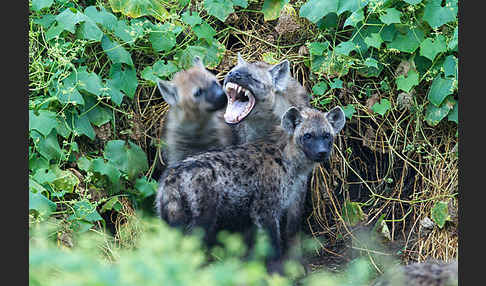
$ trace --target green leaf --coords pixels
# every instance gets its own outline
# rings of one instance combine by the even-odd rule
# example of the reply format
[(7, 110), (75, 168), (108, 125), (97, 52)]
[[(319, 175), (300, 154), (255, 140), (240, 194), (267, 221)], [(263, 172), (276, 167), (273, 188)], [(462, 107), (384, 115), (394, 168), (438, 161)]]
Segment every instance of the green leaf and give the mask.
[(447, 202), (440, 201), (435, 203), (431, 210), (431, 217), (434, 222), (442, 229), (445, 224), (446, 220), (450, 220), (449, 210), (448, 212), (448, 206)]
[(424, 39), (424, 32), (419, 29), (407, 29), (407, 34), (398, 33), (395, 39), (391, 42), (386, 44), (388, 48), (396, 49), (403, 52), (412, 53), (418, 48)]
[(335, 80), (331, 82), (329, 86), (330, 86), (331, 89), (340, 88), (344, 87), (343, 86), (343, 81), (338, 78), (335, 79)]
[(203, 4), (205, 8), (209, 15), (211, 15), (215, 17), (221, 21), (224, 22), (228, 15), (234, 12), (232, 0), (204, 0)]
[(133, 66), (133, 62), (130, 53), (125, 50), (122, 46), (117, 43), (113, 43), (108, 37), (109, 36), (104, 35), (101, 41), (101, 45), (108, 57), (112, 62), (113, 64), (120, 63), (124, 63)]
[(40, 18), (34, 19), (33, 22), (34, 24), (41, 25), (44, 29), (48, 29), (49, 27), (55, 20), (56, 15), (49, 14), (45, 14), (47, 15), (44, 15)]
[(454, 80), (449, 78), (445, 79), (439, 76), (434, 79), (434, 80), (429, 90), (428, 95), (427, 95), (430, 102), (436, 106), (440, 106), (445, 98), (449, 95), (453, 93), (453, 82)]
[(442, 0), (429, 0), (425, 6), (423, 17), (422, 16), (423, 20), (427, 21), (431, 27), (435, 29), (438, 28), (444, 24), (455, 21), (457, 18), (457, 13), (458, 9), (457, 4), (457, 0), (445, 0), (445, 7), (441, 7)]
[(163, 32), (159, 31), (154, 31), (156, 32), (151, 32), (149, 36), (149, 39), (152, 45), (152, 48), (157, 52), (166, 51), (170, 51), (176, 44), (176, 36), (172, 33), (167, 31)]
[(55, 159), (56, 161), (60, 159), (62, 157), (63, 153), (59, 145), (57, 137), (57, 132), (54, 130), (50, 132), (48, 136), (44, 138), (40, 138), (40, 141), (38, 145), (37, 145), (39, 153), (48, 160)]
[(118, 85), (117, 81), (111, 80), (112, 79), (107, 79), (106, 78), (105, 83), (103, 90), (102, 96), (108, 96), (114, 104), (115, 103), (119, 107), (123, 99), (124, 95), (117, 86)]
[(121, 174), (119, 170), (114, 166), (110, 163), (106, 162), (103, 158), (97, 158), (91, 161), (91, 170), (94, 172), (100, 173), (102, 175), (106, 175), (112, 184), (117, 185), (119, 184), (119, 182)]
[(198, 38), (207, 39), (212, 39), (216, 34), (216, 30), (210, 26), (207, 22), (204, 21), (202, 24), (195, 25), (192, 29)]
[(33, 129), (36, 130), (44, 136), (46, 136), (55, 128), (58, 123), (56, 119), (56, 114), (53, 112), (46, 110), (39, 110), (37, 115), (36, 116), (33, 110), (29, 110), (29, 131)]
[(368, 2), (368, 0), (336, 0), (330, 1), (314, 0), (310, 0), (300, 7), (299, 16), (306, 18), (313, 23), (317, 23), (321, 19), (327, 15), (331, 13), (335, 13), (339, 15), (347, 11), (354, 12), (365, 6)]
[(364, 61), (364, 65), (368, 67), (373, 67), (378, 68), (378, 61), (376, 59), (369, 57)]
[(329, 42), (312, 42), (308, 44), (309, 52), (312, 55), (321, 55), (327, 50), (329, 46)]
[(345, 55), (349, 55), (349, 53), (357, 48), (355, 43), (351, 41), (346, 41), (348, 42), (342, 42), (334, 48), (334, 52), (338, 54)]
[(391, 104), (389, 100), (385, 98), (382, 98), (378, 104), (378, 102), (374, 104), (371, 108), (374, 112), (379, 114), (382, 116), (384, 116), (387, 111), (391, 108)]
[(456, 103), (454, 99), (450, 96), (445, 99), (443, 103), (438, 107), (431, 103), (427, 104), (426, 110), (425, 119), (428, 124), (432, 126), (436, 126), (440, 121), (448, 115), (450, 111)]
[(87, 115), (88, 118), (91, 123), (98, 127), (108, 122), (113, 119), (113, 115), (111, 111), (107, 108), (103, 107), (102, 105), (98, 104), (98, 101), (94, 99), (87, 99), (86, 106), (82, 109), (82, 113)]
[(445, 77), (457, 78), (457, 59), (455, 56), (451, 55), (450, 55), (446, 57), (443, 64), (444, 72)]
[(352, 117), (356, 112), (356, 111), (353, 104), (348, 104), (347, 106), (343, 107), (343, 110), (346, 117), (350, 120)]
[(385, 14), (380, 16), (379, 18), (384, 24), (388, 25), (394, 23), (401, 23), (400, 18), (401, 12), (397, 10), (394, 8), (387, 8), (389, 9), (385, 9)]
[(102, 38), (104, 34), (94, 21), (87, 17), (86, 17), (84, 22), (80, 24), (80, 26), (77, 33), (77, 37), (83, 39), (90, 40), (98, 42), (101, 41)]
[(113, 64), (111, 67), (109, 72), (111, 80), (110, 81), (106, 81), (108, 85), (124, 92), (129, 98), (133, 99), (138, 85), (138, 81), (135, 68), (131, 66), (127, 67), (120, 64)]
[[(60, 27), (64, 30), (66, 30), (74, 34), (75, 32), (75, 25), (86, 20), (86, 16), (82, 13), (78, 11), (71, 8), (67, 8), (62, 12), (58, 15), (55, 18), (59, 27)], [(72, 13), (74, 12), (71, 10), (73, 10), (77, 13)]]
[(74, 214), (67, 219), (72, 220), (83, 220), (89, 222), (101, 221), (103, 219), (96, 210), (96, 207), (86, 200), (81, 200), (83, 201), (77, 201), (73, 206)]
[(101, 6), (99, 11), (97, 6), (89, 6), (84, 10), (84, 14), (96, 23), (101, 25), (107, 29), (111, 31), (114, 30), (114, 29), (117, 24), (117, 20), (116, 16), (111, 13), (107, 12), (105, 8)]
[(110, 5), (114, 13), (115, 12), (120, 12), (125, 15), (134, 18), (150, 15), (163, 22), (170, 17), (169, 13), (162, 4), (162, 1), (154, 0), (109, 0)]
[(322, 95), (327, 91), (328, 87), (327, 83), (323, 81), (320, 81), (312, 87), (312, 90), (314, 94), (318, 95)]
[(364, 213), (361, 208), (359, 204), (359, 203), (346, 200), (344, 203), (342, 211), (342, 216), (345, 222), (353, 227), (365, 218)]
[(97, 74), (93, 72), (89, 73), (87, 72), (87, 68), (85, 67), (80, 67), (78, 70), (77, 76), (78, 80), (77, 85), (78, 90), (86, 92), (97, 96), (101, 95), (102, 89), (103, 87), (101, 79)]
[(379, 33), (371, 33), (369, 36), (364, 39), (364, 41), (366, 44), (366, 45), (379, 49), (383, 41)]
[(156, 181), (152, 180), (149, 182), (145, 176), (144, 177), (136, 179), (135, 184), (135, 189), (137, 189), (141, 194), (143, 198), (146, 198), (155, 194), (157, 190), (157, 185), (158, 185)]
[(188, 10), (182, 14), (181, 17), (182, 21), (192, 27), (198, 24), (201, 24), (203, 20), (202, 19), (197, 12), (197, 11), (192, 12)]
[(409, 69), (408, 73), (406, 78), (405, 75), (400, 75), (400, 76), (396, 78), (397, 90), (402, 90), (408, 93), (409, 93), (411, 89), (419, 83), (419, 76), (417, 72), (413, 69)]
[[(56, 181), (57, 176), (49, 165), (45, 168), (42, 168), (35, 170), (34, 175), (33, 173), (32, 179), (39, 184), (43, 185), (45, 184), (52, 183), (55, 179)], [(41, 189), (46, 189), (42, 187)]]
[(194, 56), (199, 56), (202, 60), (204, 64), (207, 68), (211, 69), (215, 67), (220, 63), (225, 51), (225, 46), (215, 40), (210, 43), (205, 42), (201, 43), (197, 46), (193, 46), (191, 45), (177, 54), (178, 65), (185, 69), (190, 68), (193, 64), (193, 60)]
[(96, 134), (91, 124), (87, 115), (85, 114), (81, 114), (83, 115), (74, 115), (74, 119), (73, 130), (79, 135), (85, 135), (92, 140), (94, 140), (96, 135)]
[(290, 1), (288, 0), (265, 0), (262, 7), (262, 11), (264, 15), (264, 21), (268, 21), (277, 19), (280, 15), (281, 11), (285, 4), (286, 4)]
[(48, 217), (52, 212), (56, 211), (56, 204), (50, 200), (40, 193), (37, 193), (29, 192), (29, 211), (33, 210), (37, 212), (41, 217)]
[(49, 8), (53, 4), (54, 0), (32, 0), (32, 10), (35, 11), (39, 11), (45, 8)]
[(447, 47), (449, 51), (457, 51), (458, 47), (458, 28), (457, 26), (454, 30), (453, 38), (450, 40)]
[(100, 211), (102, 213), (107, 212), (105, 211), (112, 210), (118, 202), (119, 205), (118, 197), (114, 196), (116, 197), (113, 197), (108, 201), (104, 204)]
[(425, 39), (420, 45), (420, 55), (421, 55), (433, 61), (437, 55), (438, 54), (446, 51), (446, 43), (445, 38), (442, 34), (438, 36), (433, 40), (430, 38)]
[(82, 96), (78, 91), (77, 86), (76, 74), (77, 73), (73, 72), (59, 84), (54, 88), (54, 96), (58, 96), (57, 97), (60, 103), (65, 104), (71, 103), (74, 104), (84, 105), (84, 100)]
[(364, 11), (363, 9), (359, 9), (351, 14), (346, 20), (343, 27), (345, 27), (349, 25), (353, 27), (357, 27), (355, 26), (360, 22), (364, 20)]
[(127, 43), (132, 46), (133, 46), (136, 39), (138, 35), (137, 34), (135, 30), (124, 20), (119, 20), (114, 27), (114, 35), (123, 41), (123, 43)]
[(65, 193), (73, 193), (74, 189), (80, 182), (78, 178), (73, 173), (68, 170), (62, 170), (56, 165), (49, 167), (52, 171), (56, 178), (52, 181), (51, 186), (52, 186), (54, 191), (64, 194)]
[(382, 40), (386, 42), (392, 42), (398, 32), (396, 28), (395, 29), (395, 24), (390, 24), (392, 25), (387, 25), (382, 28), (384, 29), (381, 29), (381, 33), (379, 30), (378, 32)]
[(146, 155), (144, 151), (137, 145), (129, 141), (127, 146), (126, 141), (118, 140), (112, 140), (107, 143), (105, 147), (104, 155), (107, 160), (121, 171), (127, 174), (129, 179), (132, 180), (137, 176), (148, 169), (148, 164)]

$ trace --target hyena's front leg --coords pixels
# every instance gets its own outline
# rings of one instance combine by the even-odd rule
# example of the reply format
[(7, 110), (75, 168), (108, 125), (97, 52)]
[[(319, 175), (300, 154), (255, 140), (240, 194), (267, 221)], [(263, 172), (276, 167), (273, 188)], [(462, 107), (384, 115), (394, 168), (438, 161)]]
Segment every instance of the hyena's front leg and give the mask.
[(269, 236), (272, 248), (272, 252), (267, 260), (267, 271), (270, 273), (276, 272), (283, 275), (282, 255), (283, 253), (282, 248), (282, 244), (280, 228), (280, 218), (273, 217), (263, 225)]

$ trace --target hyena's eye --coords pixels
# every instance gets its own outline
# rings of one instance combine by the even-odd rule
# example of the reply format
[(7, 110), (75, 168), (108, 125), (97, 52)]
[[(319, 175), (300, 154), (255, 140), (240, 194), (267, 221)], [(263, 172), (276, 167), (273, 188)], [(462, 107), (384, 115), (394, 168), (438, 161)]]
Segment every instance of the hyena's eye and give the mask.
[(308, 140), (313, 136), (309, 133), (305, 133), (303, 137), (304, 140)]
[(329, 139), (331, 137), (329, 133), (324, 133), (323, 138), (325, 139)]
[(202, 91), (203, 90), (199, 89), (195, 92), (194, 97), (196, 97), (196, 98), (201, 96), (202, 95)]

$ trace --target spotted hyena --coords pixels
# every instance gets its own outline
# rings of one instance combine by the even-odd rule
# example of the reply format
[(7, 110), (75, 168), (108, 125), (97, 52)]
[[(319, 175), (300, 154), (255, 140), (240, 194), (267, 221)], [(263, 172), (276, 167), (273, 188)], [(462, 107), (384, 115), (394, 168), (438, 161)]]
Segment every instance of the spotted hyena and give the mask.
[(307, 189), (307, 178), (316, 163), (330, 159), (334, 138), (345, 124), (345, 117), (341, 108), (337, 107), (325, 113), (309, 108), (298, 109), (292, 106), (282, 117), (280, 127), (282, 131), (279, 139), (274, 142), (258, 141), (228, 147), (191, 156), (180, 162), (169, 166), (161, 178), (156, 200), (158, 215), (170, 225), (181, 227), (186, 230), (201, 226), (205, 231), (205, 241), (209, 246), (214, 245), (217, 231), (224, 229), (231, 231), (246, 231), (256, 226), (265, 230), (269, 235), (273, 251), (269, 261), (269, 271), (281, 271), (281, 260), (288, 249), (289, 243), (297, 232)]
[(176, 73), (172, 81), (158, 81), (158, 88), (165, 101), (171, 106), (165, 119), (165, 124), (163, 129), (162, 140), (167, 146), (163, 153), (165, 161), (169, 164), (179, 161), (191, 155), (206, 151), (212, 148), (217, 148), (231, 144), (231, 130), (227, 124), (225, 124), (222, 118), (223, 110), (227, 102), (226, 96), (221, 86), (215, 76), (205, 68), (199, 57), (194, 57), (194, 66), (187, 70)]
[(232, 126), (236, 144), (240, 144), (250, 142), (261, 139), (271, 141), (275, 138), (279, 138), (279, 130), (280, 120), (285, 111), (292, 106), (300, 108), (303, 107), (310, 107), (309, 98), (305, 89), (298, 81), (291, 77), (290, 72), (290, 64), (288, 60), (285, 60), (280, 63), (275, 65), (271, 65), (264, 62), (256, 62), (250, 63), (245, 61), (238, 52), (238, 63), (225, 77), (223, 84), (228, 98), (228, 102), (224, 116), (225, 121)]

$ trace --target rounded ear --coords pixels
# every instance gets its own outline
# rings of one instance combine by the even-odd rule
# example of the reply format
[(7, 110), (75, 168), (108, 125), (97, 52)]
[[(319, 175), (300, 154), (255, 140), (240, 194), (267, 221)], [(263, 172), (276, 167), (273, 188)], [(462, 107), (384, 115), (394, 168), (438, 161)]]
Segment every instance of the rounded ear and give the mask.
[(295, 107), (290, 107), (284, 114), (282, 117), (281, 125), (284, 130), (289, 134), (293, 134), (295, 130), (295, 129), (302, 121), (302, 117), (300, 111)]
[(339, 133), (342, 128), (344, 127), (345, 123), (345, 114), (341, 107), (337, 106), (326, 113), (326, 118), (331, 125), (334, 130), (335, 134)]
[(270, 72), (275, 89), (280, 92), (284, 91), (287, 87), (290, 77), (290, 64), (288, 60), (285, 60), (269, 69), (269, 73)]
[(237, 54), (237, 65), (242, 65), (246, 64), (246, 62), (242, 57), (239, 51)]
[(205, 68), (205, 67), (200, 57), (199, 56), (195, 56), (193, 59), (193, 66), (198, 66), (204, 68)]
[(162, 96), (167, 103), (172, 106), (177, 104), (178, 100), (178, 93), (177, 88), (173, 83), (166, 81), (158, 81), (157, 84), (159, 90)]

